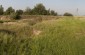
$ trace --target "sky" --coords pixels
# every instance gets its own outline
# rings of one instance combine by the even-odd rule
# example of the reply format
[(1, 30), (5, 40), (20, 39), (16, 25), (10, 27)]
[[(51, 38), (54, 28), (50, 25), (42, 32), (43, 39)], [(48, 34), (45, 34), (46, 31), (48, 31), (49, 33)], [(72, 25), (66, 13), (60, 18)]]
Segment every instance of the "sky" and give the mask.
[[(3, 6), (5, 10), (9, 7), (11, 6), (15, 9), (20, 9), (25, 10), (27, 6), (28, 7), (33, 8), (36, 4), (41, 3), (47, 8), (45, 9), (47, 9), (51, 8), (49, 9), (54, 10), (59, 14), (64, 14), (66, 12), (73, 13), (71, 14), (78, 15), (85, 15), (85, 6), (84, 8), (85, 4), (85, 0), (0, 0), (0, 5), (2, 5)], [(77, 9), (78, 7), (78, 11), (77, 13)]]

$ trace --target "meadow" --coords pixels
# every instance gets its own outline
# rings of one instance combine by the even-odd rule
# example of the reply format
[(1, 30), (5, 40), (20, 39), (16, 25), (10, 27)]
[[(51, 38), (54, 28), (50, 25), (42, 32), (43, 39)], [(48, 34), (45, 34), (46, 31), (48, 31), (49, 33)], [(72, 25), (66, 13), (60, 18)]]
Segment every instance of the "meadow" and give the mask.
[(85, 55), (85, 22), (84, 18), (78, 17), (80, 18), (76, 17), (64, 17), (62, 18), (57, 19), (45, 20), (38, 20), (37, 22), (33, 22), (36, 20), (20, 20), (11, 22), (3, 21), (3, 23), (0, 23), (0, 55)]

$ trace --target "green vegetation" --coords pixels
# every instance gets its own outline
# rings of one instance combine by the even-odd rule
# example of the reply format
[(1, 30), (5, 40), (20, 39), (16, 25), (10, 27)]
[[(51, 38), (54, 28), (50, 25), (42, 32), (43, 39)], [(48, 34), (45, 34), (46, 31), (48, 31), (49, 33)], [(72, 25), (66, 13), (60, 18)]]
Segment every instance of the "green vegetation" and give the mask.
[[(0, 24), (1, 28), (0, 26), (0, 55), (84, 55), (85, 53), (85, 21), (83, 20), (76, 19), (73, 17), (64, 17), (63, 19), (51, 20), (42, 21), (41, 23), (36, 23), (35, 25), (31, 26), (30, 27), (28, 23), (26, 23), (26, 21), (22, 23), (22, 22), (18, 24), (19, 23), (10, 25), (6, 24)], [(39, 31), (40, 33), (36, 35)], [(35, 34), (34, 32), (35, 30), (36, 32)]]
[(33, 7), (35, 8), (32, 8), (32, 9), (28, 7), (24, 10), (19, 10), (21, 9), (17, 10), (13, 9), (12, 7), (8, 7), (6, 11), (4, 11), (4, 9), (1, 4), (0, 8), (0, 15), (10, 15), (12, 13), (18, 13), (19, 15), (23, 15), (21, 14), (26, 15), (50, 15), (57, 16), (57, 12), (53, 11), (55, 10), (51, 10), (51, 11), (46, 9), (44, 5), (41, 3), (37, 4)]
[(0, 5), (0, 14), (1, 16), (4, 12), (4, 7), (3, 9), (2, 5)]
[(3, 23), (5, 21), (0, 20), (0, 23)]
[(19, 20), (21, 18), (20, 15), (21, 14), (15, 13), (11, 13), (10, 15), (10, 19), (11, 18), (15, 20)]
[(23, 13), (23, 10), (16, 10), (16, 13), (20, 15), (24, 14)]
[(10, 15), (10, 14), (15, 12), (15, 10), (11, 7), (9, 7), (5, 12), (4, 14), (6, 15)]
[(65, 13), (64, 16), (74, 16), (70, 13)]

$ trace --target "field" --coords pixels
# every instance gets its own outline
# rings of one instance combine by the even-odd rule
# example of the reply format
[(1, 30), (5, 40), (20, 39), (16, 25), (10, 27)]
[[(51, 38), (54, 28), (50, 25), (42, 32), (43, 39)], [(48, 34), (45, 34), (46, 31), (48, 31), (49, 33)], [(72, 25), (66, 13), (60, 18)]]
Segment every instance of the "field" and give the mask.
[(35, 20), (22, 20), (6, 21), (0, 21), (1, 22), (0, 25), (0, 55), (85, 55), (85, 21), (83, 16), (83, 18), (79, 17), (65, 17), (57, 19), (43, 20), (41, 22), (41, 19), (37, 19), (35, 23)]

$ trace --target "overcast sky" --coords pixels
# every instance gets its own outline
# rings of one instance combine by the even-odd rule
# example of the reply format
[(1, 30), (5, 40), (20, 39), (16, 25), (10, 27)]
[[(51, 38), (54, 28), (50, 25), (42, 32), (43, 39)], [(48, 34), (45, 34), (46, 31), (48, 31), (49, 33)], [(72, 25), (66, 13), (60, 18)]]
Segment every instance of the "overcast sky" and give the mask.
[(27, 7), (33, 8), (34, 6), (35, 5), (39, 3), (43, 3), (43, 5), (47, 8), (45, 9), (49, 9), (49, 8), (56, 11), (57, 12), (59, 13), (57, 14), (62, 14), (66, 12), (69, 12), (73, 14), (77, 14), (77, 7), (79, 11), (80, 16), (81, 15), (85, 15), (85, 0), (0, 0), (0, 5), (4, 5), (3, 6), (5, 10), (10, 6), (11, 6), (15, 9), (23, 9), (23, 10)]

